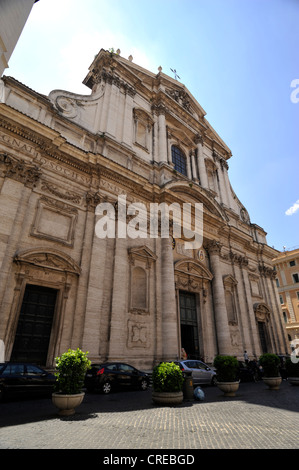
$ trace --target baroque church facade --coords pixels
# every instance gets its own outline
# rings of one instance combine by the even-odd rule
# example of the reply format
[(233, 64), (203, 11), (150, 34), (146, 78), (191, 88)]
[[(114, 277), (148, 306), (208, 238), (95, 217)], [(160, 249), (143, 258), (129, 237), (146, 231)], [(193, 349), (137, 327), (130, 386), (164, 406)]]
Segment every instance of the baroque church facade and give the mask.
[[(160, 361), (180, 358), (183, 347), (191, 358), (201, 358), (209, 364), (217, 354), (229, 354), (242, 358), (245, 349), (251, 358), (265, 352), (286, 353), (289, 349), (281, 320), (279, 300), (272, 261), (278, 252), (267, 246), (265, 230), (250, 221), (249, 215), (230, 185), (227, 162), (231, 156), (230, 150), (205, 118), (205, 112), (185, 86), (163, 73), (161, 68), (154, 74), (115, 53), (101, 50), (94, 59), (83, 83), (92, 91), (88, 96), (55, 89), (47, 96), (41, 95), (11, 77), (2, 77), (0, 88), (0, 192), (1, 210), (0, 233), (0, 339), (5, 360), (25, 360), (52, 367), (56, 356), (70, 348), (82, 347), (92, 361), (121, 360), (147, 370)], [(101, 203), (108, 203), (115, 209), (115, 222), (120, 217), (118, 202), (125, 195), (127, 204), (141, 204), (149, 210), (151, 204), (203, 204), (203, 238), (201, 247), (186, 249), (186, 236), (176, 237), (170, 224), (170, 236), (98, 237), (95, 229), (100, 218), (97, 209)], [(126, 223), (133, 218), (126, 213)]]

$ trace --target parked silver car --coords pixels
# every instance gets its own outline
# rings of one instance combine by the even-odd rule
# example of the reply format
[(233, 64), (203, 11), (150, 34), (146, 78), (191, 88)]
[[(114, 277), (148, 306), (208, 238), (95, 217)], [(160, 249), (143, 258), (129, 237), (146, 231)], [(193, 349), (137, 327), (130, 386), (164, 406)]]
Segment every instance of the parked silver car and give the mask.
[(173, 361), (178, 365), (179, 365), (182, 372), (187, 371), (185, 372), (192, 371), (192, 376), (194, 386), (201, 384), (209, 384), (214, 385), (216, 381), (216, 372), (210, 367), (206, 364), (199, 360), (195, 360), (187, 359), (188, 360), (177, 361)]

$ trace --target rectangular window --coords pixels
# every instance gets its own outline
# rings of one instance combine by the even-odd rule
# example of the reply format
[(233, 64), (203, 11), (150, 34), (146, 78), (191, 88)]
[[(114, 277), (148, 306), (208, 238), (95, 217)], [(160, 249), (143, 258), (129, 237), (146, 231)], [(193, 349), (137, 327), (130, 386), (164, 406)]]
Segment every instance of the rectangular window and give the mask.
[(296, 283), (298, 283), (299, 281), (299, 274), (297, 273), (293, 274), (292, 273), (293, 278), (293, 282)]
[(289, 266), (290, 264), (290, 268), (291, 267), (296, 265), (296, 261), (295, 260), (291, 260), (293, 261), (290, 261)]
[(281, 294), (279, 297), (280, 299), (280, 303), (283, 304), (284, 302), (283, 297)]
[(276, 279), (276, 284), (278, 288), (279, 286), (279, 281), (280, 280)]

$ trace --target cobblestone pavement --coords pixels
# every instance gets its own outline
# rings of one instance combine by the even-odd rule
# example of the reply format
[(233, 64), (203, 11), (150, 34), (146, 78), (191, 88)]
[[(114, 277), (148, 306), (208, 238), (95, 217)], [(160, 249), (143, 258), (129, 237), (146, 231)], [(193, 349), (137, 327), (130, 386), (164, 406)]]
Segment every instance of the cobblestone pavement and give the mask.
[(153, 405), (151, 398), (151, 389), (145, 392), (134, 391), (116, 392), (107, 396), (95, 394), (86, 394), (84, 401), (77, 410), (75, 415), (68, 417), (59, 417), (56, 409), (49, 398), (11, 400), (0, 404), (0, 449), (168, 449), (299, 449), (299, 388), (284, 381), (279, 391), (270, 391), (263, 382), (255, 383), (241, 383), (236, 397), (226, 398), (217, 387), (202, 387), (205, 393), (205, 401), (184, 400), (183, 404), (175, 407)]

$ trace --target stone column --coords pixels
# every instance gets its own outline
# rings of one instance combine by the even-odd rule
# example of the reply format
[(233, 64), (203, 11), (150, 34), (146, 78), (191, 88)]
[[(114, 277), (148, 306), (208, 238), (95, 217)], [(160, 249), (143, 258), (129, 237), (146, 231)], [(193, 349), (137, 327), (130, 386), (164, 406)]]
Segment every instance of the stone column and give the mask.
[(197, 171), (195, 157), (194, 150), (192, 150), (191, 153), (191, 162), (192, 166), (193, 180), (197, 183), (199, 182), (197, 174)]
[[(11, 226), (11, 230), (5, 250), (3, 254), (0, 272), (0, 308), (2, 304), (3, 299), (10, 287), (6, 285), (9, 281), (9, 276), (14, 256), (24, 236), (23, 228), (28, 216), (27, 211), (29, 204), (30, 197), (35, 186), (41, 175), (40, 169), (35, 165), (24, 163), (5, 154), (0, 154), (0, 163), (4, 164), (5, 179), (1, 189), (0, 200), (2, 209), (2, 222), (7, 227)], [(16, 208), (15, 213), (11, 209), (7, 210), (10, 206)]]
[(198, 138), (197, 141), (198, 162), (199, 170), (200, 183), (203, 188), (208, 189), (208, 181), (204, 156), (203, 153), (203, 142), (202, 138)]
[(159, 162), (162, 163), (167, 163), (167, 141), (166, 124), (165, 113), (166, 111), (164, 107), (160, 107), (158, 110), (158, 138), (159, 158)]
[(218, 173), (219, 177), (219, 182), (221, 193), (221, 199), (224, 205), (228, 207), (229, 207), (228, 198), (227, 188), (226, 183), (225, 176), (224, 171), (225, 173), (225, 166), (226, 162), (221, 157), (220, 161), (220, 165)]
[(191, 156), (187, 154), (186, 157), (186, 163), (187, 177), (190, 179), (192, 179), (191, 166), (190, 157)]
[(225, 295), (222, 274), (220, 270), (220, 256), (221, 246), (219, 242), (213, 240), (208, 245), (208, 249), (210, 260), (211, 270), (214, 277), (212, 281), (213, 299), (216, 329), (218, 348), (219, 354), (226, 355), (231, 354), (231, 344), (227, 313), (225, 301)]
[(275, 271), (271, 271), (270, 269), (265, 278), (266, 280), (266, 284), (269, 294), (270, 302), (272, 313), (273, 319), (272, 323), (275, 325), (274, 330), (276, 334), (277, 351), (274, 351), (279, 354), (284, 354), (287, 350), (285, 334), (285, 330), (282, 324), (282, 318), (280, 314), (280, 309), (277, 303), (276, 295), (274, 294), (275, 290), (274, 286), (275, 278)]
[(110, 328), (109, 351), (108, 361), (122, 360), (125, 354), (126, 342), (128, 333), (126, 321), (127, 315), (127, 303), (128, 281), (128, 261), (127, 238), (121, 238), (115, 237), (115, 244), (114, 266), (113, 275), (112, 296), (111, 309), (111, 321)]
[(227, 203), (229, 208), (233, 209), (235, 205), (235, 204), (231, 190), (230, 183), (228, 175), (228, 169), (229, 167), (226, 161), (223, 161), (223, 173), (225, 184), (226, 189), (227, 193)]
[(123, 126), (122, 135), (122, 139), (123, 143), (131, 147), (132, 143), (133, 130), (132, 128), (133, 120), (132, 116), (133, 104), (133, 99), (134, 93), (130, 90), (128, 91), (127, 91), (125, 95), (124, 112)]
[(175, 291), (174, 266), (172, 244), (172, 237), (167, 238), (161, 238), (162, 251), (161, 264), (161, 289), (162, 311), (162, 327), (163, 335), (162, 339), (163, 343), (163, 360), (167, 360), (176, 358), (178, 354), (178, 334), (177, 313), (177, 309)]

